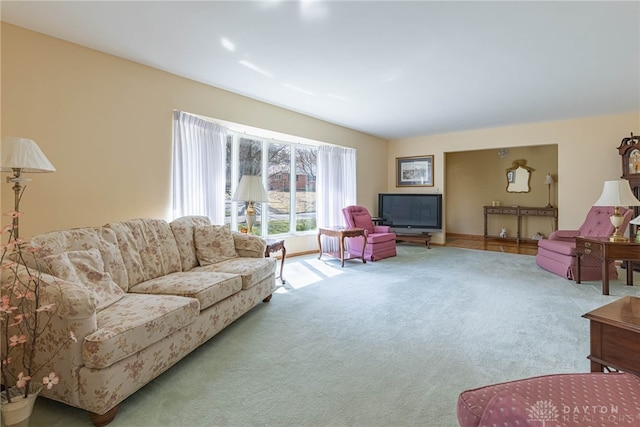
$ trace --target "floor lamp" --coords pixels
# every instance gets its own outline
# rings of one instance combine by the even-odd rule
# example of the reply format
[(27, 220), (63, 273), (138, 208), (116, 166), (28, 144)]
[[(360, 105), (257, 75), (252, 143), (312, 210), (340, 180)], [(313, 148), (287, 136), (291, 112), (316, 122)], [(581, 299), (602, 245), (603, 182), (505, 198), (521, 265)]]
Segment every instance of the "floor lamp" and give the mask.
[(1, 172), (12, 172), (12, 176), (7, 176), (7, 183), (13, 183), (14, 199), (14, 212), (12, 216), (12, 235), (14, 240), (19, 239), (19, 219), (20, 211), (19, 209), (20, 201), (26, 185), (31, 179), (23, 176), (22, 173), (31, 173), (54, 172), (55, 169), (34, 141), (26, 138), (12, 137), (5, 137), (2, 142), (2, 159), (0, 167)]
[(594, 204), (594, 206), (614, 206), (614, 213), (610, 217), (611, 222), (615, 229), (614, 233), (609, 240), (615, 242), (622, 242), (629, 240), (621, 234), (619, 229), (622, 224), (624, 217), (620, 214), (619, 209), (622, 205), (623, 207), (636, 206), (640, 206), (640, 201), (634, 196), (629, 184), (628, 180), (620, 179), (622, 180), (605, 181), (602, 193), (600, 197)]
[(253, 205), (255, 203), (261, 203), (268, 202), (268, 195), (259, 176), (247, 175), (243, 175), (232, 199), (234, 201), (244, 201), (248, 203), (246, 210), (246, 218), (248, 233), (253, 235), (253, 228), (256, 218), (256, 212)]

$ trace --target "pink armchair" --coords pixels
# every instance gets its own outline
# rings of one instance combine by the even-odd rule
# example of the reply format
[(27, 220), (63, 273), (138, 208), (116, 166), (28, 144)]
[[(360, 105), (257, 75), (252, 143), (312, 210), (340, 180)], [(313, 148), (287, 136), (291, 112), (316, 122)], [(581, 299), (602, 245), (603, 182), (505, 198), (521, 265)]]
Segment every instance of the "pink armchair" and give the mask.
[[(615, 208), (603, 206), (593, 206), (588, 213), (585, 221), (578, 230), (558, 230), (552, 233), (548, 239), (538, 240), (538, 252), (536, 258), (536, 264), (544, 269), (569, 279), (574, 279), (576, 271), (575, 240), (576, 236), (610, 236), (615, 230), (609, 219)], [(602, 276), (602, 265), (600, 260), (594, 257), (584, 256), (581, 259), (581, 280), (587, 281), (592, 280), (600, 280)], [(620, 229), (621, 234), (625, 232), (633, 213), (630, 209), (620, 208), (620, 212), (625, 216)], [(613, 262), (609, 266), (610, 278), (617, 278), (617, 271)]]
[(362, 238), (353, 238), (348, 240), (349, 246), (348, 250), (351, 256), (359, 257), (362, 253), (362, 245), (365, 244), (364, 256), (366, 260), (375, 261), (385, 258), (396, 256), (396, 234), (390, 231), (390, 227), (386, 226), (374, 225), (371, 217), (367, 209), (361, 206), (352, 205), (342, 209), (343, 215), (347, 224), (348, 228), (364, 228), (366, 238), (364, 244)]

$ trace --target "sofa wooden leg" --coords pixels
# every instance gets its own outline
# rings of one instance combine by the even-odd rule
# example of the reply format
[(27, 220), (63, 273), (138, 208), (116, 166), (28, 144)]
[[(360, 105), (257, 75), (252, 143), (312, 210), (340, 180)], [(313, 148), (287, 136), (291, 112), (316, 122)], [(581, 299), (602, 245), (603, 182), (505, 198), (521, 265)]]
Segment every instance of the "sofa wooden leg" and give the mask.
[(274, 294), (271, 294), (268, 296), (264, 299), (263, 298), (263, 302), (267, 303), (268, 302), (270, 301), (273, 295)]
[(99, 427), (105, 426), (113, 421), (119, 409), (119, 404), (112, 408), (104, 414), (97, 414), (89, 411), (89, 417), (94, 426)]

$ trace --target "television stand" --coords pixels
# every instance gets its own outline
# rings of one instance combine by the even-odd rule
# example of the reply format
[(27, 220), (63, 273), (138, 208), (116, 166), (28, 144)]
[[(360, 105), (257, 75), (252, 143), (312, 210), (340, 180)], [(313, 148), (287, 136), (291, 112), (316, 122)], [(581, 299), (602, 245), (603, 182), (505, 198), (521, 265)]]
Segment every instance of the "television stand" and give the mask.
[(396, 232), (396, 240), (397, 242), (401, 241), (413, 243), (420, 243), (424, 242), (427, 247), (427, 249), (431, 249), (431, 233), (425, 232), (418, 234), (408, 234), (400, 233)]

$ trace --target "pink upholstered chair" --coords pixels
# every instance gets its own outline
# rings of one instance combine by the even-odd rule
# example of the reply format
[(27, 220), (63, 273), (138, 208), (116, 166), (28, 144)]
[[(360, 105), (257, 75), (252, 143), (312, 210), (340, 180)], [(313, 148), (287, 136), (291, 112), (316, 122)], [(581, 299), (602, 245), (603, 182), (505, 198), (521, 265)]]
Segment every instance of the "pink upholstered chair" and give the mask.
[[(367, 209), (361, 206), (352, 205), (342, 209), (342, 213), (349, 228), (364, 228), (366, 237), (364, 256), (366, 260), (375, 261), (385, 258), (396, 256), (396, 234), (390, 231), (390, 227), (386, 226), (374, 225), (371, 217)], [(351, 256), (360, 256), (362, 252), (363, 239), (359, 237), (348, 239), (349, 246), (348, 250)]]
[[(614, 228), (610, 221), (610, 217), (614, 211), (614, 207), (598, 206), (593, 206), (588, 213), (585, 221), (578, 230), (558, 230), (552, 233), (548, 239), (538, 240), (538, 252), (536, 258), (537, 265), (544, 269), (569, 279), (574, 279), (576, 271), (575, 238), (579, 236), (608, 237), (614, 232)], [(602, 264), (599, 259), (589, 256), (581, 256), (581, 281), (599, 280), (602, 278)], [(624, 215), (624, 219), (620, 229), (621, 234), (625, 232), (633, 214), (631, 209), (620, 208), (620, 213)], [(617, 272), (614, 262), (610, 262), (610, 278), (617, 278)]]

